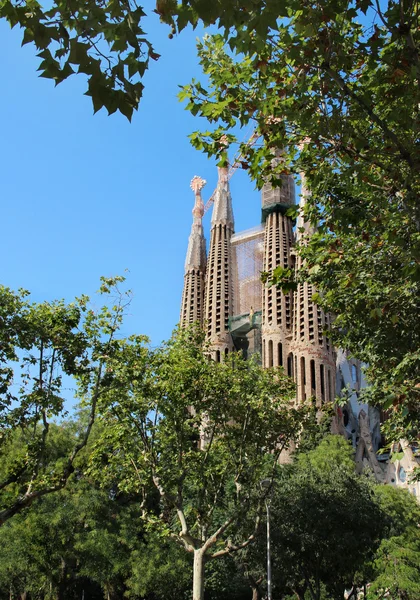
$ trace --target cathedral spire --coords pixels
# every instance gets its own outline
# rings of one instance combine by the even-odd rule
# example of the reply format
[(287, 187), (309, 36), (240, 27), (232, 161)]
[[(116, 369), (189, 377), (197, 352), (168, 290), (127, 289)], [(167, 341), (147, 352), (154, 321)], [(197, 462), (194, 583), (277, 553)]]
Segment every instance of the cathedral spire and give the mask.
[(202, 223), (202, 218), (204, 214), (204, 205), (201, 195), (201, 191), (207, 182), (196, 175), (191, 182), (191, 187), (195, 196), (195, 203), (192, 211), (193, 217), (193, 221), (191, 231), (189, 238), (185, 264), (184, 285), (181, 310), (180, 322), (183, 327), (195, 322), (203, 324), (204, 283), (206, 264), (206, 246)]
[(214, 199), (214, 205), (211, 222), (212, 227), (217, 224), (223, 224), (230, 228), (233, 233), (234, 226), (234, 222), (231, 197), (228, 179), (228, 167), (218, 167), (218, 182)]
[[(271, 272), (279, 266), (285, 269), (292, 268), (293, 264), (291, 253), (293, 238), (293, 226), (292, 219), (286, 214), (288, 209), (295, 204), (295, 187), (293, 177), (288, 171), (284, 163), (284, 169), (280, 176), (281, 186), (274, 189), (270, 183), (263, 184), (262, 192), (262, 219), (264, 223), (264, 254), (263, 271)], [(283, 366), (286, 372), (292, 377), (292, 360), (290, 354), (290, 346), (292, 335), (293, 300), (291, 291), (285, 294), (280, 288), (272, 286), (263, 286), (262, 313), (262, 361), (264, 367)], [(280, 165), (285, 162), (280, 152), (276, 152), (277, 156), (272, 161), (273, 169), (278, 170)]]
[(296, 227), (296, 241), (300, 241), (303, 237), (312, 235), (315, 231), (314, 227), (310, 223), (304, 219), (304, 209), (308, 199), (310, 195), (307, 185), (306, 175), (303, 173), (300, 174), (301, 182), (301, 188), (299, 206), (299, 213), (297, 218)]
[[(331, 316), (311, 300), (316, 289), (309, 281), (299, 281), (295, 295), (294, 308), (292, 354), (294, 356), (293, 375), (297, 385), (297, 397), (300, 402), (314, 398), (317, 406), (321, 407), (324, 402), (334, 400), (335, 392), (335, 350), (326, 332), (331, 324)], [(299, 205), (300, 211), (297, 223), (297, 239), (302, 245), (315, 231), (314, 225), (304, 220), (302, 212), (310, 195), (306, 182), (306, 175), (301, 173), (301, 197)], [(302, 258), (297, 254), (295, 267), (297, 272), (302, 268), (303, 264)]]
[(231, 195), (229, 188), (227, 168), (218, 168), (218, 183), (214, 198), (214, 204), (211, 225), (211, 233), (206, 281), (205, 306), (205, 318), (207, 330), (207, 336), (212, 348), (213, 357), (218, 361), (224, 360), (225, 355), (233, 349), (232, 339), (229, 330), (229, 319), (233, 314), (232, 281), (232, 259), (231, 238), (234, 231), (234, 224)]

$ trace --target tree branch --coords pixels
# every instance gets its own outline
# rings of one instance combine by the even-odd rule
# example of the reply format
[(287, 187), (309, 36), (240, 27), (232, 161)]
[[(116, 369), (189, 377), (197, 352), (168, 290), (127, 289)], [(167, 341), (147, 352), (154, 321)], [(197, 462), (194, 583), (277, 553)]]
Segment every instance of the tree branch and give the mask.
[(216, 552), (209, 557), (211, 559), (216, 558), (230, 554), (246, 547), (254, 541), (258, 533), (261, 521), (261, 506), (256, 517), (253, 533), (242, 543), (237, 545), (230, 543), (222, 550)]
[[(234, 516), (232, 516), (223, 523), (219, 528), (205, 543), (202, 548), (204, 555), (207, 551), (207, 550), (217, 542), (219, 538), (228, 528), (234, 521)], [(214, 558), (215, 556), (214, 554), (209, 558)]]
[(324, 70), (338, 86), (362, 108), (369, 116), (372, 120), (383, 132), (388, 139), (391, 140), (398, 150), (401, 157), (406, 161), (412, 170), (415, 167), (411, 155), (399, 140), (395, 133), (391, 131), (385, 122), (379, 117), (376, 114), (371, 107), (366, 104), (363, 99), (350, 88), (341, 76), (337, 73), (325, 62), (320, 68)]

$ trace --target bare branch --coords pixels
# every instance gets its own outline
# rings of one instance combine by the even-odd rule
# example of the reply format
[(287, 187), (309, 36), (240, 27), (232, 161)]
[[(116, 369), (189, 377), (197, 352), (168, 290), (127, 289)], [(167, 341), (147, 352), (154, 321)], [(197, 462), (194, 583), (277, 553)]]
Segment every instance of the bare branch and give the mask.
[(252, 543), (256, 538), (260, 526), (261, 520), (261, 504), (256, 517), (253, 533), (241, 544), (235, 545), (229, 542), (225, 548), (209, 556), (210, 559), (216, 558), (230, 554), (235, 552), (246, 547)]
[(219, 528), (205, 543), (202, 548), (204, 554), (206, 553), (208, 549), (216, 543), (220, 537), (228, 528), (233, 522), (234, 520), (234, 516), (232, 516), (223, 523)]

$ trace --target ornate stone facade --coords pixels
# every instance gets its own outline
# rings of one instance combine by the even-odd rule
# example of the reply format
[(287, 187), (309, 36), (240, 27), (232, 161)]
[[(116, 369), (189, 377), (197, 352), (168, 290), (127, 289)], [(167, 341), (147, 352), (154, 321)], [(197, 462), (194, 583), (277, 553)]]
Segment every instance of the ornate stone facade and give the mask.
[[(264, 224), (264, 256), (263, 271), (270, 272), (277, 267), (293, 268), (292, 246), (293, 242), (293, 226), (292, 219), (286, 215), (287, 209), (295, 204), (295, 192), (293, 179), (290, 175), (282, 176), (282, 188), (273, 188), (268, 184), (264, 185), (262, 191), (262, 217)], [(262, 361), (263, 367), (283, 366), (292, 377), (293, 373), (290, 364), (290, 346), (292, 339), (293, 307), (293, 293), (284, 294), (281, 290), (271, 286), (263, 286), (262, 293)]]
[[(316, 290), (309, 282), (299, 283), (294, 295), (293, 314), (293, 340), (291, 344), (291, 355), (294, 361), (293, 372), (297, 387), (297, 398), (300, 403), (312, 398), (316, 398), (316, 406), (321, 407), (322, 403), (333, 401), (335, 394), (336, 357), (334, 349), (326, 333), (330, 325), (331, 317), (312, 301), (312, 297)], [(297, 234), (300, 243), (305, 243), (305, 239), (313, 233), (307, 222), (300, 217), (297, 226)], [(303, 210), (308, 194), (305, 183), (305, 177), (301, 175), (301, 198), (300, 205)], [(297, 256), (295, 267), (297, 271), (302, 267), (301, 257)]]
[(292, 175), (281, 174), (282, 187), (274, 188), (267, 182), (262, 189), (262, 227), (235, 235), (232, 202), (229, 186), (227, 169), (219, 169), (219, 177), (214, 199), (208, 258), (206, 263), (202, 225), (203, 208), (201, 190), (205, 182), (195, 177), (192, 184), (195, 193), (194, 220), (187, 252), (181, 319), (182, 326), (197, 321), (205, 327), (215, 361), (222, 361), (232, 349), (242, 350), (246, 356), (256, 352), (260, 354), (263, 366), (267, 368), (281, 366), (297, 382), (297, 402), (312, 400), (319, 406), (334, 398), (335, 382), (334, 350), (323, 330), (329, 323), (329, 317), (311, 301), (313, 289), (306, 283), (299, 286), (297, 292), (284, 294), (280, 289), (263, 285), (260, 280), (260, 270), (271, 271), (279, 266), (292, 269), (300, 267), (300, 263), (295, 264), (293, 222), (287, 211), (295, 202), (295, 185)]
[[(244, 357), (256, 352), (260, 357), (264, 368), (283, 367), (285, 372), (295, 380), (297, 389), (296, 402), (314, 402), (317, 407), (345, 393), (348, 399), (345, 407), (338, 409), (332, 424), (332, 431), (350, 439), (355, 450), (355, 459), (359, 471), (368, 466), (379, 481), (405, 487), (420, 498), (420, 483), (410, 483), (410, 475), (419, 461), (408, 444), (402, 439), (398, 448), (400, 459), (392, 463), (376, 453), (381, 443), (380, 416), (377, 410), (359, 402), (359, 392), (364, 383), (360, 362), (348, 356), (345, 351), (333, 348), (327, 334), (331, 317), (311, 300), (315, 289), (307, 282), (300, 284), (295, 292), (286, 294), (273, 287), (263, 286), (259, 272), (272, 270), (279, 266), (288, 269), (300, 269), (302, 265), (294, 250), (295, 242), (304, 243), (306, 238), (314, 233), (311, 227), (299, 216), (295, 232), (286, 210), (295, 203), (295, 190), (293, 178), (286, 174), (281, 175), (282, 187), (274, 188), (267, 183), (262, 190), (262, 225), (234, 235), (234, 221), (227, 169), (219, 169), (219, 177), (214, 199), (208, 259), (206, 253), (202, 221), (204, 210), (201, 191), (206, 182), (196, 176), (191, 183), (195, 196), (192, 227), (187, 250), (180, 322), (182, 326), (198, 321), (204, 328), (211, 346), (213, 360), (223, 361), (228, 353), (235, 349), (243, 352)], [(308, 196), (303, 175), (300, 203), (302, 209)]]
[(193, 323), (197, 322), (203, 325), (204, 303), (204, 292), (206, 265), (206, 243), (202, 223), (202, 218), (204, 214), (204, 206), (201, 195), (201, 191), (207, 181), (195, 176), (191, 183), (191, 187), (194, 192), (195, 198), (195, 204), (192, 212), (193, 216), (193, 222), (189, 239), (185, 265), (183, 294), (181, 308), (180, 322), (183, 327)]
[(232, 256), (231, 238), (234, 232), (234, 224), (231, 195), (229, 188), (227, 168), (218, 168), (219, 177), (214, 199), (206, 280), (205, 294), (204, 323), (208, 338), (211, 345), (213, 358), (219, 362), (233, 349), (233, 343), (229, 328), (229, 318), (233, 316)]

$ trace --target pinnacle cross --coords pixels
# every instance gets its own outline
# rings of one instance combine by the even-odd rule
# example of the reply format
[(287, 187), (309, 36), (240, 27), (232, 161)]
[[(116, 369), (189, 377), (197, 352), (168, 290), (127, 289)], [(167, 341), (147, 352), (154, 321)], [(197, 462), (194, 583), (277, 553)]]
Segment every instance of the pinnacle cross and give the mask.
[(206, 184), (207, 183), (205, 180), (198, 176), (194, 176), (191, 182), (190, 186), (191, 188), (194, 192), (196, 196), (200, 194), (201, 190)]
[(194, 219), (194, 223), (201, 223), (201, 220), (204, 214), (204, 205), (201, 196), (201, 189), (206, 185), (206, 181), (198, 176), (194, 176), (190, 184), (191, 188), (194, 192), (195, 196), (195, 204), (192, 212)]

